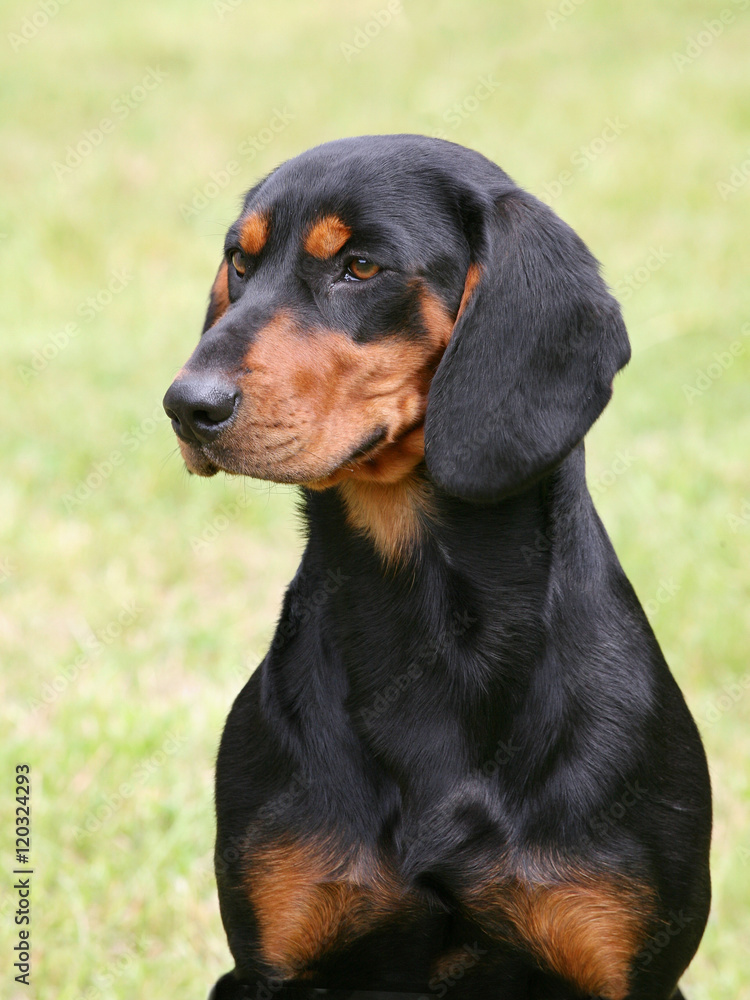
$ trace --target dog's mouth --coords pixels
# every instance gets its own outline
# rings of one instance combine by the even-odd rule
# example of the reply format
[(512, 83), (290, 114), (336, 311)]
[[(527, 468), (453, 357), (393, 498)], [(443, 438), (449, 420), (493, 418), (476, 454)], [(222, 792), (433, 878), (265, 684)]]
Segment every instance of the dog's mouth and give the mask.
[(329, 485), (331, 480), (338, 480), (355, 474), (358, 468), (372, 461), (383, 446), (387, 447), (388, 429), (381, 426), (376, 429), (344, 458), (323, 469), (317, 474), (311, 475), (309, 471), (286, 471), (282, 468), (260, 468), (250, 456), (237, 455), (233, 450), (222, 448), (218, 442), (200, 445), (179, 441), (180, 449), (187, 468), (190, 473), (203, 477), (211, 477), (222, 471), (234, 475), (244, 475), (269, 481), (286, 484), (309, 485), (313, 488), (322, 488), (322, 484)]
[(369, 455), (387, 438), (388, 432), (386, 427), (380, 427), (373, 432), (367, 440), (353, 451), (341, 465), (348, 465)]

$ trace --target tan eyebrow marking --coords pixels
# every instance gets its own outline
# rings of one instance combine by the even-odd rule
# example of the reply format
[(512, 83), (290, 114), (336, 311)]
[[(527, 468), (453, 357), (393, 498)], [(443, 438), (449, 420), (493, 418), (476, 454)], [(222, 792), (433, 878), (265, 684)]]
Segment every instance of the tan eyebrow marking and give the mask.
[(228, 289), (228, 266), (225, 260), (220, 267), (211, 290), (211, 302), (213, 310), (213, 314), (211, 322), (211, 326), (215, 325), (227, 310), (230, 304)]
[(326, 259), (334, 256), (352, 235), (351, 229), (336, 215), (328, 215), (315, 222), (308, 232), (304, 242), (304, 249), (311, 255), (319, 259)]
[(240, 232), (240, 243), (244, 251), (251, 255), (256, 255), (262, 250), (267, 240), (270, 229), (270, 221), (266, 212), (254, 212), (243, 221)]

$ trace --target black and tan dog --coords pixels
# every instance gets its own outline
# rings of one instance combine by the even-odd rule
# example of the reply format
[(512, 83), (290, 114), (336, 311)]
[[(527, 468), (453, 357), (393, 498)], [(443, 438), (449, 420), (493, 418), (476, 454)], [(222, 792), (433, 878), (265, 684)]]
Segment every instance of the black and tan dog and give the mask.
[(582, 438), (610, 399), (613, 378), (630, 356), (620, 312), (585, 245), (556, 215), (479, 154), (449, 143), (415, 136), (378, 136), (330, 142), (280, 166), (247, 194), (240, 219), (229, 229), (201, 340), (164, 399), (189, 470), (207, 476), (222, 471), (301, 486), (309, 538), (269, 652), (231, 708), (217, 766), (217, 872), (222, 916), (236, 967), (213, 988), (216, 998), (412, 996), (514, 1000), (586, 997), (657, 1000), (681, 996), (676, 983), (698, 946), (709, 909), (710, 788), (700, 737), (586, 490)]

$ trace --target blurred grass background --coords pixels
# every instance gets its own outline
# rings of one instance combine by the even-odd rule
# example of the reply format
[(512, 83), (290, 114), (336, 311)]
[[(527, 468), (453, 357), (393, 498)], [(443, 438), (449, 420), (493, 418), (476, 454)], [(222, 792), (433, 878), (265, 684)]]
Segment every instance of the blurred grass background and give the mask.
[[(609, 408), (589, 437), (589, 476), (598, 507), (703, 732), (715, 788), (714, 906), (705, 940), (684, 982), (692, 1000), (750, 997), (747, 938), (750, 891), (750, 670), (747, 653), (750, 595), (750, 389), (750, 290), (746, 259), (750, 214), (750, 14), (742, 3), (567, 1), (500, 5), (491, 0), (319, 3), (190, 0), (112, 4), (48, 1), (4, 5), (0, 17), (0, 247), (4, 420), (0, 490), (0, 705), (6, 801), (11, 804), (14, 765), (26, 760), (33, 773), (33, 983), (30, 992), (8, 973), (15, 928), (7, 895), (0, 924), (11, 997), (203, 997), (216, 976), (230, 967), (211, 874), (213, 757), (228, 706), (264, 650), (301, 548), (290, 491), (257, 483), (186, 476), (160, 398), (195, 343), (223, 238), (245, 188), (280, 161), (328, 138), (372, 132), (436, 133), (482, 151), (555, 208), (590, 244), (623, 304), (635, 353)], [(10, 820), (1, 831), (5, 871), (12, 869)]]

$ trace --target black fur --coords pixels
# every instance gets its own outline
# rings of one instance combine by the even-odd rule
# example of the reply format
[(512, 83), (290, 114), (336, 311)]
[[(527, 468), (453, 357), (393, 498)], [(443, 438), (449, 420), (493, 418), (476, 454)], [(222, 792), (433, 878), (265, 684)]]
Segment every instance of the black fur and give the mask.
[[(630, 357), (625, 325), (588, 249), (562, 221), (482, 156), (452, 144), (413, 136), (351, 138), (319, 147), (280, 167), (250, 193), (244, 207), (275, 206), (274, 242), (252, 285), (230, 287), (231, 309), (215, 326), (211, 311), (193, 367), (227, 370), (242, 350), (243, 336), (283, 305), (320, 315), (361, 342), (393, 334), (394, 320), (411, 316), (406, 276), (420, 275), (455, 317), (470, 264), (480, 268), (480, 282), (458, 321), (429, 391), (423, 476), (435, 486), (435, 510), (415, 551), (398, 567), (386, 565), (367, 537), (350, 528), (338, 489), (302, 492), (308, 540), (297, 575), (289, 587), (271, 650), (236, 700), (226, 724), (218, 759), (216, 864), (222, 916), (237, 969), (216, 984), (216, 1000), (244, 997), (400, 997), (399, 989), (420, 997), (568, 1000), (584, 995), (525, 949), (478, 922), (465, 901), (473, 883), (508, 853), (528, 860), (540, 854), (650, 888), (654, 902), (645, 938), (629, 969), (629, 1000), (668, 1000), (698, 945), (709, 909), (710, 788), (700, 736), (586, 490), (583, 437), (610, 399), (612, 378)], [(282, 984), (261, 954), (255, 917), (244, 882), (255, 846), (284, 838), (327, 837), (332, 829), (344, 845), (365, 845), (385, 857), (425, 901), (419, 918), (402, 918), (320, 956), (306, 980)], [(383, 281), (336, 302), (318, 292), (316, 265), (298, 262), (295, 222), (325, 211), (350, 219), (365, 249), (390, 267)], [(434, 979), (433, 962), (441, 953), (469, 948), (453, 977)]]

